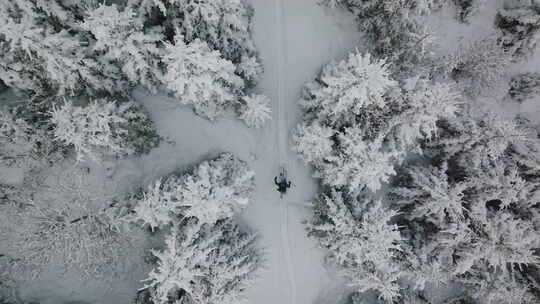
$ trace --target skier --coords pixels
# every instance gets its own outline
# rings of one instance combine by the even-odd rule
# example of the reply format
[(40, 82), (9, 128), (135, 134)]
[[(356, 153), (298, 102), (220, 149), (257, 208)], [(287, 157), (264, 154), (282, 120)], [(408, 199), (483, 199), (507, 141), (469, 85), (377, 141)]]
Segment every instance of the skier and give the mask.
[(281, 193), (281, 199), (285, 193), (286, 193), (287, 189), (291, 187), (291, 183), (289, 180), (288, 182), (284, 172), (285, 171), (282, 171), (279, 176), (279, 182), (277, 175), (274, 179), (275, 184), (277, 187), (277, 191)]

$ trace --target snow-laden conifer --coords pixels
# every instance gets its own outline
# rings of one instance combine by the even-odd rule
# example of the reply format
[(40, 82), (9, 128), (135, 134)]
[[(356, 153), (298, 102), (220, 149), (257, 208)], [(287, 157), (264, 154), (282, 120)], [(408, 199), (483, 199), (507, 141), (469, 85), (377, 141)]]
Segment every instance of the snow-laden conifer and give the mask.
[(110, 155), (123, 155), (144, 152), (156, 146), (159, 139), (153, 130), (151, 122), (141, 108), (132, 102), (121, 103), (104, 99), (100, 99), (83, 106), (74, 105), (70, 100), (61, 105), (55, 106), (50, 112), (54, 138), (61, 144), (74, 148), (77, 160), (89, 159), (96, 160), (103, 156)]
[(254, 245), (255, 238), (253, 234), (241, 231), (238, 225), (230, 219), (225, 219), (213, 224), (177, 226), (173, 227), (172, 232), (166, 237), (166, 247), (162, 250), (152, 250), (153, 255), (157, 258), (157, 267), (149, 273), (146, 284), (143, 288), (150, 291), (152, 301), (157, 304), (176, 303), (202, 304), (207, 303), (216, 303), (233, 304), (245, 302), (245, 291), (254, 278), (254, 272), (259, 265), (259, 254)]
[(165, 32), (175, 32), (183, 37), (184, 41), (188, 44), (198, 40), (205, 41), (212, 50), (217, 50), (228, 60), (238, 66), (236, 72), (246, 81), (256, 83), (262, 71), (261, 66), (257, 59), (255, 45), (251, 36), (253, 10), (246, 0), (241, 0), (153, 0), (128, 0), (128, 6), (152, 19), (152, 14), (160, 13), (160, 20), (164, 23), (159, 25), (165, 28)]
[(165, 54), (161, 61), (167, 66), (166, 71), (161, 80), (166, 88), (171, 91), (181, 104), (192, 106), (196, 113), (212, 120), (221, 115), (225, 109), (230, 108), (239, 101), (239, 95), (244, 86), (244, 80), (235, 74), (235, 67), (232, 62), (221, 57), (220, 52), (210, 49), (207, 43), (201, 40), (197, 39), (188, 44), (183, 41), (183, 37), (177, 34), (173, 43), (165, 43)]
[(537, 1), (514, 1), (513, 5), (507, 5), (498, 12), (496, 23), (498, 28), (502, 31), (502, 44), (510, 52), (516, 56), (528, 56), (533, 55), (539, 44), (540, 40), (540, 7)]
[(229, 154), (224, 154), (212, 161), (205, 161), (194, 168), (192, 172), (179, 176), (174, 174), (160, 180), (149, 186), (142, 194), (135, 198), (134, 214), (130, 219), (148, 226), (152, 229), (165, 227), (179, 220), (195, 218), (199, 224), (214, 224), (221, 219), (230, 218), (245, 208), (250, 201), (254, 185), (254, 174), (245, 163)]
[[(402, 239), (397, 225), (391, 223), (392, 219), (398, 213), (382, 206), (381, 202), (359, 202), (351, 199), (336, 191), (332, 191), (330, 194), (322, 196), (315, 204), (315, 217), (308, 225), (308, 234), (317, 237), (322, 247), (328, 249), (330, 259), (339, 265), (351, 284), (361, 292), (372, 290), (378, 292), (380, 298), (390, 302), (399, 296), (399, 286), (397, 282), (400, 276), (399, 265), (396, 259), (401, 250), (400, 243)], [(371, 206), (359, 214), (356, 208), (369, 206)]]
[(94, 51), (98, 53), (98, 59), (106, 63), (111, 62), (119, 65), (123, 74), (131, 83), (143, 85), (150, 89), (156, 89), (158, 86), (158, 78), (161, 72), (158, 66), (161, 55), (161, 51), (157, 46), (163, 39), (163, 35), (155, 31), (145, 31), (144, 26), (144, 20), (135, 14), (135, 13), (129, 6), (121, 11), (114, 4), (109, 6), (103, 4), (88, 12), (81, 27), (92, 34), (95, 41), (91, 46)]
[(265, 125), (271, 118), (271, 113), (270, 102), (269, 98), (263, 95), (253, 95), (249, 96), (244, 96), (241, 103), (240, 108), (240, 114), (239, 118), (245, 122), (247, 126), (254, 128), (259, 128)]
[(365, 187), (375, 192), (395, 174), (394, 166), (402, 161), (408, 151), (416, 150), (419, 140), (428, 140), (435, 136), (437, 131), (437, 122), (443, 119), (452, 118), (459, 109), (460, 99), (450, 86), (425, 79), (415, 78), (401, 88), (388, 71), (384, 60), (373, 60), (371, 56), (354, 52), (349, 58), (338, 63), (331, 63), (323, 69), (321, 76), (314, 82), (307, 84), (300, 102), (305, 110), (304, 120), (293, 135), (295, 145), (294, 149), (299, 152), (304, 160), (316, 168), (316, 176), (321, 177), (326, 184), (336, 187), (346, 186), (351, 193)]

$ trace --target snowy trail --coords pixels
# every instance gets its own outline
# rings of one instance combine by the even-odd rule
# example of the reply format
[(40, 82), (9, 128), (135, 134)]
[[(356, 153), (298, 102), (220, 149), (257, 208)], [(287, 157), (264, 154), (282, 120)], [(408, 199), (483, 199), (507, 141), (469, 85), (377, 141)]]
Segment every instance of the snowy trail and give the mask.
[[(316, 185), (309, 171), (291, 150), (289, 144), (290, 131), (296, 126), (302, 113), (297, 102), (302, 87), (316, 76), (324, 64), (337, 57), (342, 57), (356, 46), (359, 37), (354, 17), (343, 11), (332, 11), (318, 5), (318, 0), (251, 0), (255, 10), (254, 25), (254, 38), (264, 66), (265, 72), (258, 87), (261, 93), (268, 95), (272, 100), (274, 113), (272, 127), (262, 132), (269, 136), (266, 141), (262, 138), (257, 148), (259, 159), (268, 163), (255, 168), (258, 182), (255, 205), (247, 210), (245, 219), (258, 230), (265, 253), (266, 266), (249, 295), (249, 302), (260, 304), (313, 304), (326, 303), (328, 298), (335, 299), (335, 294), (329, 295), (340, 288), (342, 282), (324, 267), (323, 255), (313, 240), (307, 238), (302, 221), (310, 217), (311, 201), (316, 192)], [(281, 201), (274, 187), (269, 187), (264, 181), (273, 179), (282, 164), (286, 169), (293, 186)]]
[[(278, 149), (278, 163), (287, 170), (287, 156), (285, 151), (287, 142), (286, 140), (287, 136), (283, 126), (286, 126), (286, 113), (284, 110), (285, 91), (284, 84), (285, 41), (284, 37), (285, 35), (283, 24), (283, 0), (275, 0), (275, 19), (276, 39), (277, 83), (277, 91), (276, 114), (277, 118), (275, 122), (277, 130), (276, 135), (276, 145)], [(294, 267), (291, 256), (291, 249), (289, 235), (288, 210), (287, 195), (279, 201), (281, 221), (280, 227), (281, 231), (281, 244), (286, 264), (289, 284), (289, 303), (296, 304), (296, 279)], [(281, 142), (285, 139), (285, 143)]]

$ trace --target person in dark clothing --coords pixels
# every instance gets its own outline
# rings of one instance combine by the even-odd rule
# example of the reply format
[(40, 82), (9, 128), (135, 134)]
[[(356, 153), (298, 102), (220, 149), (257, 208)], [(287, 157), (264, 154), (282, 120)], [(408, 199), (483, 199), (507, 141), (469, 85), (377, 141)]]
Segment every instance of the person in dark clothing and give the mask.
[(279, 181), (277, 175), (274, 179), (275, 184), (277, 187), (277, 191), (281, 193), (281, 198), (286, 193), (287, 189), (291, 187), (291, 182), (287, 180), (283, 173), (281, 173), (279, 177)]

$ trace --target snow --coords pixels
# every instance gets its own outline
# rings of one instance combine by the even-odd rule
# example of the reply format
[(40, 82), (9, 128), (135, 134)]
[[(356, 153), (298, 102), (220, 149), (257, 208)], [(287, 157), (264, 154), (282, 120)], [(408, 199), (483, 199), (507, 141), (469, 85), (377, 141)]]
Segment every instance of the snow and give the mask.
[[(252, 0), (255, 11), (254, 25), (255, 39), (265, 70), (257, 90), (265, 94), (272, 100), (273, 122), (259, 130), (249, 130), (239, 121), (225, 118), (213, 123), (194, 115), (191, 110), (177, 106), (172, 98), (139, 90), (135, 92), (135, 99), (144, 103), (162, 136), (175, 145), (164, 144), (144, 157), (121, 162), (115, 173), (115, 178), (128, 185), (147, 184), (177, 168), (184, 168), (223, 151), (230, 152), (249, 163), (256, 175), (256, 190), (254, 202), (243, 215), (245, 222), (258, 231), (260, 243), (264, 252), (264, 265), (254, 286), (249, 292), (249, 302), (258, 304), (273, 303), (306, 304), (325, 303), (327, 298), (335, 298), (328, 291), (340, 291), (342, 284), (332, 269), (326, 269), (323, 259), (323, 252), (317, 249), (315, 241), (307, 238), (303, 221), (309, 218), (309, 203), (316, 193), (316, 184), (309, 171), (289, 148), (289, 131), (295, 128), (301, 114), (300, 108), (297, 103), (301, 88), (318, 74), (323, 65), (336, 58), (342, 58), (355, 47), (360, 37), (353, 16), (344, 11), (328, 9), (318, 5), (316, 0), (297, 0), (293, 1), (277, 0)], [(294, 185), (282, 201), (273, 185), (273, 178), (284, 164)]]
[[(153, 181), (178, 169), (184, 170), (222, 152), (229, 152), (249, 163), (256, 175), (256, 191), (253, 204), (244, 212), (243, 221), (258, 232), (260, 245), (263, 249), (264, 268), (259, 271), (257, 281), (248, 293), (248, 302), (257, 304), (276, 303), (302, 304), (325, 303), (337, 299), (346, 286), (333, 270), (324, 265), (324, 253), (318, 249), (315, 241), (307, 238), (303, 221), (310, 218), (310, 201), (316, 194), (316, 183), (309, 170), (289, 147), (290, 132), (297, 124), (301, 114), (297, 101), (303, 85), (314, 78), (328, 61), (344, 58), (357, 44), (361, 36), (353, 16), (344, 10), (330, 9), (319, 5), (317, 0), (251, 0), (255, 10), (254, 27), (255, 39), (265, 71), (256, 91), (267, 95), (271, 101), (273, 121), (260, 129), (249, 129), (232, 114), (215, 122), (211, 122), (194, 114), (190, 108), (181, 106), (172, 98), (160, 93), (154, 94), (142, 89), (135, 90), (134, 99), (145, 106), (164, 140), (160, 146), (146, 155), (104, 164), (106, 170), (90, 170), (106, 179), (110, 176), (115, 191), (119, 193), (150, 185)], [(62, 276), (53, 267), (40, 279), (26, 284), (23, 297), (27, 299), (39, 299), (43, 303), (56, 303), (72, 300), (103, 304), (125, 303), (133, 299), (148, 271), (135, 257), (131, 264), (136, 267), (127, 279), (115, 279), (113, 285), (104, 280), (85, 280), (72, 273)], [(281, 201), (273, 183), (273, 177), (278, 175), (280, 165), (284, 165), (294, 185)], [(148, 246), (146, 242), (141, 240), (141, 245)]]
[[(317, 245), (314, 240), (307, 239), (304, 225), (302, 221), (308, 218), (310, 209), (304, 208), (315, 194), (316, 186), (310, 172), (306, 168), (289, 148), (289, 132), (295, 128), (301, 114), (297, 101), (302, 87), (319, 73), (323, 65), (336, 58), (342, 58), (355, 47), (360, 37), (354, 17), (343, 11), (333, 10), (319, 6), (317, 0), (297, 0), (293, 1), (279, 0), (252, 0), (255, 11), (254, 25), (255, 41), (265, 68), (265, 72), (259, 88), (272, 99), (274, 106), (272, 126), (267, 129), (266, 139), (258, 138), (258, 161), (254, 165), (257, 180), (255, 204), (247, 210), (245, 216), (248, 223), (258, 229), (266, 255), (266, 269), (260, 272), (260, 277), (250, 294), (250, 303), (287, 303), (292, 304), (325, 303), (327, 295), (330, 299), (337, 298), (324, 294), (329, 291), (335, 292), (341, 289), (332, 287), (340, 284), (332, 270), (327, 270), (324, 265), (322, 252), (315, 249)], [(293, 182), (293, 187), (281, 202), (271, 182), (273, 176), (278, 175), (279, 165), (284, 165), (288, 172), (288, 176)]]

